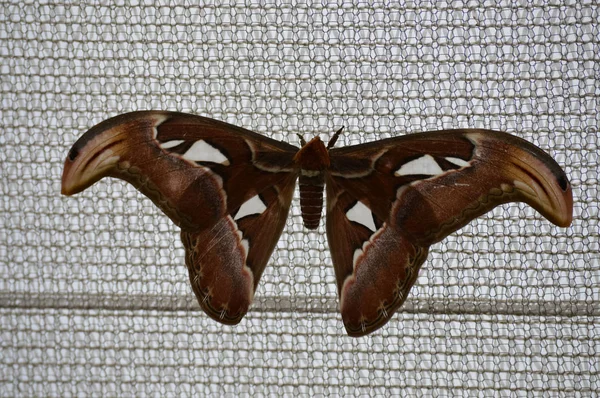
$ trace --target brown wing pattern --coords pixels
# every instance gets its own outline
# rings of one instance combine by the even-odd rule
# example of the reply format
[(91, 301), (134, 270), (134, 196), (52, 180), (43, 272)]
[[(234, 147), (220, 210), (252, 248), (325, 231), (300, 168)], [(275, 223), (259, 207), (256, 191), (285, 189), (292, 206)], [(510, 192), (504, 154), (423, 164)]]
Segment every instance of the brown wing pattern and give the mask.
[(207, 314), (217, 321), (228, 324), (237, 324), (248, 310), (258, 283), (285, 225), (294, 190), (296, 177), (292, 175), (265, 190), (246, 203), (253, 203), (255, 213), (248, 214), (243, 207), (231, 214), (221, 218), (213, 227), (199, 231), (182, 230), (181, 236), (186, 250), (186, 264), (188, 268), (191, 284), (200, 304)]
[[(330, 150), (331, 170), (326, 180), (328, 188), (327, 226), (330, 245), (337, 278), (342, 316), (348, 333), (355, 336), (367, 334), (385, 324), (393, 312), (401, 306), (414, 282), (430, 246), (501, 203), (522, 201), (530, 205), (556, 225), (568, 227), (572, 218), (572, 192), (567, 176), (551, 157), (532, 144), (509, 134), (482, 130), (455, 130), (411, 135), (358, 146)], [(380, 220), (381, 225), (369, 223), (369, 219)]]
[(318, 227), (323, 180), (327, 190), (327, 229), (340, 297), (340, 308), (346, 329), (351, 336), (365, 335), (384, 325), (405, 300), (427, 255), (429, 246), (501, 203), (521, 201), (529, 204), (558, 226), (569, 226), (572, 216), (572, 196), (570, 184), (562, 169), (545, 153), (530, 143), (505, 133), (482, 130), (455, 130), (418, 134), (350, 147), (327, 150), (335, 140), (326, 147), (317, 137), (300, 149), (229, 124), (198, 116), (171, 112), (150, 111), (129, 113), (107, 120), (92, 128), (75, 143), (66, 159), (62, 180), (62, 194), (71, 195), (81, 191), (107, 175), (128, 181), (149, 198), (181, 227), (191, 284), (201, 306), (209, 316), (223, 323), (232, 324), (239, 322), (249, 308), (259, 280), (285, 224), (297, 177), (302, 174), (305, 186), (302, 190), (305, 224), (310, 228)]
[(148, 111), (130, 113), (107, 120), (92, 128), (75, 143), (65, 162), (62, 181), (62, 194), (70, 195), (81, 191), (105, 176), (115, 177), (128, 181), (149, 198), (182, 228), (182, 238), (186, 251), (186, 259), (193, 288), (203, 309), (213, 318), (224, 323), (237, 323), (248, 309), (256, 286), (285, 224), (298, 172), (293, 168), (293, 158), (298, 148), (259, 135), (247, 130), (211, 119), (181, 113)]

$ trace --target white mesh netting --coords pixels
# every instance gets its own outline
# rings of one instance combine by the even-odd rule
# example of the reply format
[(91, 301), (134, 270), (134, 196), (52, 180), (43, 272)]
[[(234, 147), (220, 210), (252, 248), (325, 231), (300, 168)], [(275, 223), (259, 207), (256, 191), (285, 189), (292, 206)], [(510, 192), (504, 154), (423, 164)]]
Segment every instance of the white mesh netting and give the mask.
[[(0, 175), (0, 396), (104, 396), (257, 395), (322, 396), (391, 394), (449, 396), (589, 396), (600, 389), (600, 290), (598, 165), (600, 77), (599, 7), (594, 1), (533, 2), (380, 2), (369, 4), (246, 2), (204, 6), (192, 1), (92, 2), (88, 5), (41, 1), (3, 1), (0, 11)], [(412, 132), (454, 127), (482, 127), (508, 131), (530, 140), (553, 155), (571, 178), (575, 200), (573, 226), (557, 229), (529, 207), (515, 204), (502, 206), (434, 246), (408, 301), (386, 326), (366, 338), (347, 338), (337, 308), (337, 291), (323, 226), (313, 234), (302, 228), (296, 196), (290, 218), (247, 316), (237, 327), (219, 325), (200, 311), (190, 287), (177, 228), (144, 197), (124, 182), (106, 179), (73, 199), (60, 196), (61, 166), (71, 145), (87, 128), (115, 114), (142, 109), (176, 110), (214, 117), (297, 145), (297, 133), (326, 138), (343, 124), (347, 127), (337, 146), (366, 142)]]

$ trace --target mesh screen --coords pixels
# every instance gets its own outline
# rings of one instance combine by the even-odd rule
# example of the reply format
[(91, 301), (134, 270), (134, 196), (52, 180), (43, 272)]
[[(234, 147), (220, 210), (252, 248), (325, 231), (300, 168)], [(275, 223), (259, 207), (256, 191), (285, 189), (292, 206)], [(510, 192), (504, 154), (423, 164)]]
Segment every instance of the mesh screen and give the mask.
[[(0, 396), (123, 396), (240, 395), (337, 396), (341, 395), (528, 396), (589, 396), (600, 389), (600, 285), (598, 168), (600, 75), (599, 6), (593, 1), (450, 2), (301, 3), (249, 2), (198, 5), (194, 1), (90, 2), (86, 5), (57, 1), (3, 1), (0, 10), (0, 191)], [(413, 132), (445, 128), (480, 127), (507, 131), (528, 139), (553, 155), (571, 178), (575, 200), (573, 225), (566, 229), (554, 227), (526, 205), (503, 205), (433, 247), (407, 303), (384, 328), (364, 338), (347, 338), (339, 313), (335, 279), (323, 227), (312, 233), (303, 228), (296, 194), (290, 217), (246, 317), (234, 328), (211, 321), (199, 308), (188, 281), (178, 230), (150, 201), (122, 181), (106, 179), (72, 199), (60, 196), (61, 166), (71, 145), (87, 128), (115, 114), (142, 109), (178, 110), (216, 118), (298, 145), (296, 133), (327, 138), (343, 124), (347, 127), (337, 146), (366, 142)]]

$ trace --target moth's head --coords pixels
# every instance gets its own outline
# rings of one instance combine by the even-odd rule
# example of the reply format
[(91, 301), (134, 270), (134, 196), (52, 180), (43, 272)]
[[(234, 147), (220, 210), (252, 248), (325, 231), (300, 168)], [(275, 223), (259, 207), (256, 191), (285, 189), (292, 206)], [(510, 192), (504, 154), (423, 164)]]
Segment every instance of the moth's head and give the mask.
[[(333, 147), (337, 140), (339, 136), (342, 132), (344, 128), (344, 126), (342, 126), (332, 137), (329, 141), (326, 148), (330, 149)], [(307, 145), (307, 143), (305, 139), (301, 134), (297, 134), (300, 140), (300, 142), (303, 147)], [(320, 137), (317, 136), (311, 140), (311, 142), (316, 140), (317, 139), (321, 142)]]
[(329, 167), (330, 162), (328, 150), (322, 140), (318, 136), (311, 139), (307, 144), (305, 141), (302, 147), (296, 154), (294, 158), (295, 163), (299, 166), (300, 169), (307, 170), (323, 170)]

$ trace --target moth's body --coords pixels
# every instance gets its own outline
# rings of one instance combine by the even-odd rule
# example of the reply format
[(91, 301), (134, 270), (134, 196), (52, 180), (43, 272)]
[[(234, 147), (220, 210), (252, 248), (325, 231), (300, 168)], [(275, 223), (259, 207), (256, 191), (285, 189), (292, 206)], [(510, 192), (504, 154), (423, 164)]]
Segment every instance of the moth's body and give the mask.
[(555, 224), (568, 227), (572, 217), (572, 194), (568, 179), (558, 164), (544, 152), (530, 143), (508, 134), (485, 130), (457, 130), (422, 133), (342, 148), (333, 148), (338, 132), (327, 146), (317, 137), (299, 147), (267, 138), (247, 130), (208, 118), (171, 112), (150, 111), (125, 114), (103, 122), (91, 129), (75, 143), (66, 160), (61, 191), (68, 195), (79, 192), (105, 176), (118, 177), (131, 183), (147, 196), (181, 228), (190, 280), (201, 307), (214, 319), (227, 324), (238, 323), (248, 310), (260, 277), (284, 227), (297, 180), (304, 223), (308, 229), (318, 228), (323, 205), (323, 186), (327, 189), (327, 235), (337, 279), (342, 317), (348, 333), (353, 336), (368, 334), (385, 324), (405, 300), (431, 245), (499, 204), (514, 201), (526, 202)]
[(316, 229), (320, 222), (323, 204), (323, 192), (325, 184), (325, 174), (330, 165), (328, 150), (319, 137), (315, 137), (301, 148), (294, 157), (295, 162), (300, 171), (298, 180), (301, 208), (303, 220), (305, 227), (309, 229)]

